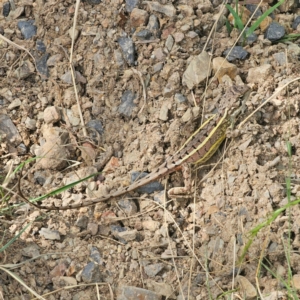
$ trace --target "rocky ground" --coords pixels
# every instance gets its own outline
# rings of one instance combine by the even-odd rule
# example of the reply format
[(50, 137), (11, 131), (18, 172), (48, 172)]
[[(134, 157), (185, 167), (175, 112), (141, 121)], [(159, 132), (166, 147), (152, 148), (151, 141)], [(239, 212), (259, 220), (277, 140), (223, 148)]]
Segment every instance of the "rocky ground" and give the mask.
[[(0, 252), (1, 266), (15, 265), (13, 272), (24, 282), (26, 287), (4, 270), (0, 270), (0, 294), (5, 299), (32, 299), (32, 291), (46, 299), (214, 299), (231, 294), (234, 299), (277, 299), (286, 297), (287, 291), (282, 281), (288, 279), (288, 263), (292, 266), (292, 286), (300, 289), (299, 230), (299, 207), (295, 205), (290, 213), (284, 212), (270, 225), (258, 232), (241, 265), (236, 264), (249, 238), (249, 231), (266, 220), (274, 212), (288, 202), (285, 180), (288, 175), (292, 178), (291, 201), (300, 197), (299, 173), (299, 89), (298, 85), (300, 48), (297, 40), (283, 42), (282, 37), (300, 32), (297, 2), (285, 2), (260, 24), (254, 33), (239, 41), (239, 29), (233, 28), (229, 35), (228, 25), (235, 20), (219, 0), (167, 1), (84, 1), (80, 4), (77, 17), (74, 1), (19, 1), (1, 2), (0, 43), (0, 162), (2, 205), (0, 223), (3, 246), (20, 232), (16, 242)], [(24, 202), (21, 195), (33, 199), (97, 172), (101, 173), (82, 183), (43, 200), (43, 205), (64, 206), (104, 195), (115, 188), (128, 185), (139, 172), (150, 172), (169, 155), (174, 153), (214, 109), (215, 103), (231, 85), (247, 84), (252, 90), (243, 119), (251, 117), (236, 130), (209, 162), (194, 169), (192, 198), (166, 200), (165, 193), (169, 188), (183, 185), (182, 173), (177, 172), (160, 182), (120, 198), (75, 210), (57, 211), (41, 210)], [(251, 1), (240, 9), (244, 23), (254, 24), (261, 14), (277, 3), (265, 1), (258, 6)], [(76, 78), (74, 87), (70, 69), (70, 52)], [(286, 248), (289, 238), (291, 243), (290, 257), (288, 262)], [(21, 171), (12, 173), (23, 162), (27, 162)], [(292, 144), (290, 158), (287, 149), (287, 140)], [(74, 17), (77, 21), (76, 30), (72, 30)], [(250, 117), (251, 112), (263, 104), (261, 108)]]

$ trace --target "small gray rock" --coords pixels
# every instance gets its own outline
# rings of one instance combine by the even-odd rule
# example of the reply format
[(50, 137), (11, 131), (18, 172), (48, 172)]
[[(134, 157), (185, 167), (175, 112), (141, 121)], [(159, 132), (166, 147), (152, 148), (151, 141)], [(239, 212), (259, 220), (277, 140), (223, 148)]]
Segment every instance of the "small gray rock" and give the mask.
[(21, 32), (23, 36), (26, 40), (29, 39), (35, 35), (36, 35), (37, 31), (37, 27), (34, 25), (33, 25), (35, 21), (33, 20), (29, 20), (27, 21), (19, 21), (17, 25)]
[(102, 282), (103, 281), (103, 277), (99, 268), (99, 265), (93, 262), (89, 262), (84, 268), (81, 274), (81, 275), (83, 282), (88, 283), (98, 282)]
[(76, 226), (82, 229), (86, 229), (87, 227), (88, 221), (89, 223), (89, 218), (87, 216), (83, 215), (79, 217), (76, 221), (75, 226)]
[(293, 22), (292, 27), (295, 31), (300, 23), (300, 16), (297, 16)]
[(45, 239), (52, 240), (60, 240), (60, 235), (58, 231), (56, 230), (51, 230), (47, 228), (43, 228), (43, 226), (39, 232), (39, 234), (45, 238)]
[(133, 215), (137, 213), (137, 207), (134, 201), (133, 200), (126, 199), (118, 201), (118, 204), (127, 215), (129, 216)]
[(285, 33), (285, 28), (280, 24), (276, 22), (272, 22), (268, 27), (264, 35), (265, 39), (267, 39), (271, 41), (272, 42), (279, 40), (284, 37)]
[(36, 66), (39, 73), (47, 78), (49, 77), (49, 70), (47, 64), (47, 62), (49, 55), (50, 54), (46, 53), (45, 54), (41, 56), (42, 57), (36, 59)]
[(4, 3), (3, 4), (3, 16), (6, 17), (9, 15), (11, 7), (10, 2), (6, 2)]
[[(255, 11), (257, 7), (257, 5), (251, 4), (246, 4), (246, 8), (253, 14)], [(258, 9), (255, 14), (254, 13), (253, 19), (255, 19), (259, 18), (262, 14), (262, 12), (260, 8), (258, 8)]]
[(36, 49), (41, 52), (44, 53), (46, 52), (46, 47), (43, 41), (41, 40), (37, 40), (36, 43)]
[(122, 51), (125, 59), (130, 66), (135, 66), (136, 54), (135, 46), (131, 38), (125, 37), (121, 37), (117, 39), (118, 44), (119, 44)]
[[(223, 53), (224, 57), (226, 57), (229, 52), (230, 52), (229, 57), (228, 55), (227, 59), (229, 62), (233, 61), (237, 59), (241, 60), (245, 60), (248, 57), (249, 53), (240, 46), (236, 46), (232, 48), (232, 50), (230, 49), (225, 50)], [(229, 51), (231, 50), (231, 52)]]
[(150, 277), (155, 277), (163, 268), (163, 264), (161, 263), (155, 263), (157, 264), (152, 264), (144, 267), (144, 270), (146, 274)]
[(99, 265), (102, 265), (103, 263), (103, 258), (102, 260), (101, 255), (98, 248), (94, 246), (92, 246), (91, 249), (90, 256), (91, 260)]
[(99, 139), (99, 135), (102, 135), (104, 131), (102, 124), (100, 120), (94, 119), (95, 120), (90, 120), (86, 125), (86, 126), (89, 130), (89, 135), (93, 140), (98, 141)]
[(10, 118), (10, 117), (4, 114), (0, 114), (0, 135), (6, 135), (6, 140), (10, 142), (11, 144), (15, 146), (19, 145), (22, 141), (22, 139), (16, 127)]
[(183, 103), (187, 101), (186, 97), (183, 95), (179, 93), (176, 93), (174, 97), (175, 102), (179, 103)]
[(156, 15), (150, 15), (149, 20), (147, 25), (147, 29), (148, 29), (152, 32), (157, 36), (160, 26), (159, 21)]
[(152, 35), (152, 32), (151, 31), (147, 29), (142, 29), (144, 30), (141, 30), (135, 33), (135, 36), (140, 40), (147, 40), (151, 39)]
[(121, 99), (121, 103), (118, 109), (118, 112), (123, 115), (127, 117), (130, 117), (132, 114), (132, 112), (136, 105), (135, 105), (134, 101), (136, 97), (136, 96), (132, 91), (128, 90), (124, 92)]
[(133, 9), (138, 7), (139, 1), (140, 0), (127, 0), (125, 1), (126, 3), (125, 8), (127, 12), (131, 12)]
[[(162, 184), (156, 181), (152, 182), (151, 182), (135, 190), (139, 193), (145, 193), (149, 194), (154, 192), (163, 190), (164, 188)], [(149, 173), (143, 172), (132, 172), (131, 175), (131, 183), (135, 182), (137, 178), (139, 180), (145, 177), (149, 176)]]

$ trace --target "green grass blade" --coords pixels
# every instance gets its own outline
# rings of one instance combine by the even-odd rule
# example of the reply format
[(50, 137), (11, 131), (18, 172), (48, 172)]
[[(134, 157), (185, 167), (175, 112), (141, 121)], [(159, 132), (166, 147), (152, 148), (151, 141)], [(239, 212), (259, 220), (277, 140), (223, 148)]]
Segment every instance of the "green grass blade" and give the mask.
[(242, 31), (244, 28), (244, 26), (241, 19), (235, 10), (228, 4), (226, 4), (226, 7), (230, 12), (232, 14), (234, 18), (235, 24), (240, 31)]
[(229, 36), (231, 34), (232, 28), (229, 21), (228, 22), (228, 18), (227, 20), (226, 18), (225, 25)]
[(246, 244), (238, 261), (238, 264), (239, 266), (244, 259), (244, 258), (254, 239), (257, 235), (259, 231), (265, 227), (270, 225), (275, 219), (285, 211), (290, 208), (300, 203), (300, 199), (297, 200), (293, 201), (292, 201), (288, 203), (282, 207), (273, 212), (271, 216), (265, 221), (258, 225), (250, 231), (249, 238), (248, 242)]
[(270, 8), (259, 17), (247, 31), (247, 36), (251, 35), (259, 26), (264, 19), (269, 15), (279, 6), (283, 4), (285, 0), (280, 0), (279, 2)]
[(0, 249), (0, 253), (4, 251), (13, 243), (17, 240), (20, 236), (33, 222), (28, 223), (16, 236), (15, 236), (6, 244), (2, 247)]

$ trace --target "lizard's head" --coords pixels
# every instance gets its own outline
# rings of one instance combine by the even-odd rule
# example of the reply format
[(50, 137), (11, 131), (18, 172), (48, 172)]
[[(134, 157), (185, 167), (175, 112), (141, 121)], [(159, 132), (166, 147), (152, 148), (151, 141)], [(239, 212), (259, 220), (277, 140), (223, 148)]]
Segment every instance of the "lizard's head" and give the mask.
[(246, 85), (241, 85), (237, 86), (235, 85), (228, 88), (223, 97), (221, 99), (218, 108), (219, 113), (225, 113), (226, 108), (227, 110), (227, 115), (232, 117), (233, 119), (237, 117), (244, 110), (245, 106), (245, 102), (247, 98), (247, 96), (250, 92), (250, 88)]

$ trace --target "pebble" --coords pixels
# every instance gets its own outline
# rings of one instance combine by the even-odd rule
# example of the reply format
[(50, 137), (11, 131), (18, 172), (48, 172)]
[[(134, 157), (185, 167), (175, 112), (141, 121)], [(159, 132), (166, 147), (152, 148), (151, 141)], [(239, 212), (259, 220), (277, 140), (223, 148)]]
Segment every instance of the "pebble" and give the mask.
[(64, 146), (68, 139), (68, 135), (66, 132), (64, 135), (59, 127), (43, 127), (43, 135), (46, 141), (40, 147), (35, 150), (35, 155), (41, 157), (37, 162), (37, 167), (44, 169), (49, 169), (60, 170), (64, 168), (67, 164), (66, 160), (68, 159), (70, 154), (66, 147)]
[(134, 230), (128, 230), (120, 232), (119, 231), (118, 237), (119, 241), (125, 241), (125, 243), (136, 240), (137, 234), (137, 230), (133, 229)]
[(25, 79), (31, 75), (35, 72), (35, 68), (33, 64), (28, 60), (25, 60), (20, 67), (15, 70), (14, 75), (16, 78), (21, 79)]
[(3, 5), (3, 16), (6, 17), (9, 15), (11, 7), (10, 2), (4, 2)]
[(295, 31), (300, 23), (300, 16), (297, 16), (293, 22), (292, 25), (292, 27)]
[(136, 6), (137, 8), (140, 1), (138, 0), (125, 0), (126, 3), (125, 8), (127, 12), (131, 12)]
[(240, 293), (243, 299), (247, 300), (251, 300), (256, 298), (257, 296), (257, 292), (255, 288), (250, 282), (247, 278), (240, 275), (239, 274), (236, 278), (236, 279), (239, 284), (241, 291), (240, 289)]
[(176, 93), (174, 97), (175, 102), (180, 103), (178, 104), (186, 102), (187, 100), (185, 96), (179, 93)]
[(45, 239), (52, 240), (60, 240), (60, 235), (58, 231), (56, 230), (51, 230), (47, 228), (42, 227), (39, 232), (39, 234), (45, 238)]
[(297, 44), (291, 43), (288, 45), (288, 52), (289, 52), (297, 56), (300, 55), (300, 48)]
[(37, 27), (34, 25), (33, 25), (35, 22), (35, 20), (30, 20), (26, 21), (19, 21), (17, 24), (17, 25), (21, 32), (23, 36), (26, 40), (29, 39), (35, 35), (36, 35), (37, 31)]
[(134, 27), (139, 27), (147, 24), (147, 23), (149, 19), (149, 15), (147, 11), (138, 8), (134, 8), (131, 13), (130, 16), (131, 25)]
[(167, 39), (166, 40), (165, 45), (169, 52), (171, 51), (174, 44), (174, 37), (173, 39), (172, 35), (168, 35)]
[(99, 139), (99, 135), (102, 135), (104, 131), (101, 121), (97, 119), (93, 119), (95, 120), (90, 120), (86, 125), (86, 127), (90, 129), (89, 131), (89, 135), (93, 140), (97, 140)]
[(30, 130), (35, 130), (36, 128), (36, 120), (34, 119), (30, 119), (32, 118), (27, 117), (25, 121), (25, 125), (27, 129), (28, 128)]
[(154, 64), (152, 68), (153, 73), (155, 73), (160, 72), (163, 68), (164, 64), (160, 62), (155, 64)]
[(93, 262), (89, 262), (83, 269), (81, 275), (82, 281), (86, 283), (102, 282), (103, 281), (103, 277), (99, 268), (99, 265)]
[(42, 40), (37, 40), (36, 43), (36, 49), (41, 52), (44, 53), (46, 52), (46, 46)]
[(227, 75), (232, 79), (234, 79), (236, 77), (238, 70), (237, 71), (237, 66), (229, 62), (224, 58), (220, 57), (217, 57), (213, 59), (212, 66), (214, 72), (219, 82), (223, 82), (222, 81), (223, 76)]
[(246, 4), (246, 8), (251, 12), (252, 15), (254, 12), (256, 13), (253, 15), (253, 19), (255, 19), (259, 18), (262, 14), (261, 8), (258, 8), (256, 12), (254, 11), (256, 10), (257, 6), (258, 5), (250, 4)]
[[(61, 80), (68, 84), (72, 85), (73, 83), (72, 78), (71, 71), (69, 71), (67, 72), (61, 76)], [(77, 71), (75, 71), (75, 82), (77, 83), (81, 83), (86, 84), (86, 82), (87, 82), (85, 77), (81, 75), (81, 73)]]
[(143, 29), (139, 31), (138, 30), (135, 34), (135, 38), (136, 37), (140, 40), (150, 40), (152, 36), (152, 32), (148, 29)]
[(180, 87), (180, 76), (178, 72), (174, 72), (169, 78), (167, 83), (164, 89), (163, 93), (164, 97), (172, 97), (176, 90), (178, 90)]
[(282, 66), (286, 65), (287, 61), (286, 58), (287, 60), (286, 53), (284, 52), (280, 52), (278, 53), (274, 53), (273, 56), (276, 62), (281, 66)]
[(143, 221), (142, 224), (144, 229), (149, 230), (152, 232), (155, 232), (158, 228), (159, 230), (160, 225), (160, 222), (149, 219), (150, 220)]
[(176, 43), (180, 43), (184, 38), (185, 37), (183, 33), (181, 32), (176, 32), (175, 34), (174, 32), (174, 36), (173, 34)]
[(45, 109), (43, 114), (44, 120), (47, 124), (55, 123), (61, 120), (61, 113), (59, 108), (55, 106), (50, 106)]
[(90, 252), (90, 257), (93, 262), (98, 264), (99, 265), (103, 265), (104, 263), (103, 258), (102, 260), (101, 255), (99, 249), (95, 246), (92, 246)]
[(134, 102), (136, 96), (133, 91), (128, 90), (124, 92), (121, 98), (121, 103), (119, 107), (118, 108), (118, 112), (122, 115), (127, 116), (125, 117), (130, 117), (132, 114), (133, 109), (137, 106), (136, 105)]
[(159, 117), (159, 119), (163, 121), (166, 121), (170, 118), (168, 117), (169, 111), (169, 103), (165, 102), (164, 102), (161, 107)]
[(170, 4), (163, 5), (158, 2), (154, 1), (144, 1), (143, 3), (149, 4), (148, 5), (150, 10), (159, 12), (166, 15), (166, 16), (170, 17), (174, 17), (176, 14), (176, 10), (174, 6)]
[(131, 38), (125, 37), (121, 37), (117, 39), (117, 41), (123, 53), (123, 55), (125, 59), (130, 66), (135, 66), (136, 54), (135, 46)]
[[(244, 60), (248, 57), (249, 53), (242, 47), (240, 46), (236, 46), (231, 49), (232, 48), (230, 48), (224, 51), (223, 54), (227, 59), (229, 62), (233, 61), (237, 59), (242, 60)], [(230, 53), (227, 57), (227, 55), (230, 51)]]
[(49, 171), (47, 170), (39, 170), (34, 173), (34, 178), (35, 182), (42, 186), (47, 182), (47, 180), (51, 175)]
[(59, 260), (58, 264), (50, 271), (49, 276), (51, 280), (54, 277), (62, 276), (65, 275), (66, 271), (68, 267), (68, 265), (67, 261), (61, 260)]
[(76, 27), (74, 31), (72, 26), (68, 31), (68, 33), (72, 40), (74, 35), (74, 41), (76, 41), (79, 35), (79, 31)]
[(80, 123), (81, 122), (79, 117), (77, 117), (71, 109), (67, 109), (66, 112), (66, 114), (71, 125), (76, 126), (78, 126)]
[(154, 33), (157, 33), (160, 27), (158, 18), (157, 17), (157, 16), (152, 14), (151, 16), (150, 14), (149, 20), (147, 25), (147, 29)]
[[(136, 189), (137, 192), (140, 193), (145, 193), (150, 194), (156, 191), (160, 191), (164, 189), (163, 185), (160, 183), (156, 181), (152, 182), (150, 182), (150, 183)], [(140, 179), (150, 174), (145, 172), (140, 172), (136, 171), (131, 173), (131, 184), (137, 180), (137, 178)]]
[(26, 247), (22, 249), (22, 255), (26, 257), (30, 257), (31, 258), (36, 257), (40, 255), (40, 250), (38, 249), (40, 249), (38, 245), (34, 243), (32, 243)]
[(137, 207), (136, 203), (133, 200), (126, 199), (118, 201), (118, 204), (122, 210), (127, 214), (125, 215), (131, 216), (137, 213), (138, 210)]
[[(10, 19), (14, 19), (15, 20), (19, 18), (20, 16), (24, 14), (25, 8), (24, 6), (18, 6), (17, 8), (13, 10), (12, 8), (9, 15)], [(12, 1), (11, 3), (13, 3)]]
[(197, 33), (198, 32), (193, 31), (189, 31), (186, 35), (188, 37), (192, 39), (193, 39), (199, 36)]
[(164, 53), (162, 48), (156, 48), (152, 53), (151, 58), (155, 59), (157, 61), (161, 61), (165, 60), (166, 56), (165, 53)]
[(183, 74), (182, 80), (182, 84), (187, 86), (190, 89), (192, 89), (207, 78), (211, 73), (210, 58), (208, 53), (203, 51), (203, 52), (191, 60), (187, 68)]
[(293, 274), (292, 281), (293, 287), (298, 290), (300, 290), (300, 274), (295, 274), (294, 276)]
[(39, 73), (47, 78), (49, 77), (49, 70), (47, 64), (47, 62), (49, 54), (47, 53), (43, 54), (45, 55), (40, 56), (42, 57), (36, 59), (36, 67)]
[(94, 223), (88, 223), (87, 226), (87, 230), (89, 230), (92, 236), (95, 236), (98, 232), (98, 224)]
[(21, 104), (22, 104), (20, 99), (18, 98), (14, 100), (13, 100), (8, 107), (9, 110), (11, 110), (17, 107), (21, 106)]
[(0, 114), (0, 134), (2, 135), (6, 135), (6, 140), (15, 146), (19, 145), (22, 141), (22, 139), (16, 127), (10, 118), (10, 117), (4, 114)]
[(155, 277), (163, 268), (163, 264), (161, 263), (158, 263), (154, 264), (148, 265), (144, 267), (144, 270), (147, 275), (147, 276), (151, 277)]
[(117, 300), (134, 300), (138, 299), (157, 300), (162, 300), (162, 297), (152, 291), (132, 286), (121, 286), (117, 291)]
[(272, 42), (279, 40), (284, 37), (285, 33), (285, 28), (280, 24), (276, 22), (272, 22), (267, 29), (264, 35), (265, 39), (267, 39), (271, 41)]
[(252, 68), (249, 68), (248, 73), (247, 82), (252, 83), (259, 83), (266, 80), (272, 72), (273, 69), (271, 65), (269, 64), (265, 64), (260, 66)]
[(82, 229), (86, 229), (87, 227), (87, 225), (89, 221), (89, 217), (84, 215), (80, 216), (79, 216), (75, 223), (75, 227), (76, 226)]

